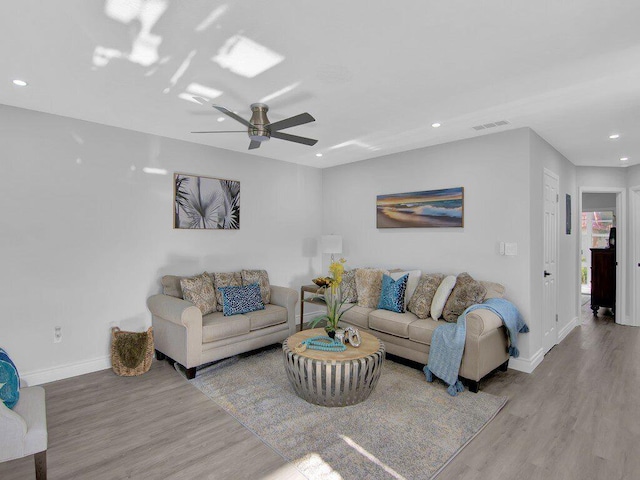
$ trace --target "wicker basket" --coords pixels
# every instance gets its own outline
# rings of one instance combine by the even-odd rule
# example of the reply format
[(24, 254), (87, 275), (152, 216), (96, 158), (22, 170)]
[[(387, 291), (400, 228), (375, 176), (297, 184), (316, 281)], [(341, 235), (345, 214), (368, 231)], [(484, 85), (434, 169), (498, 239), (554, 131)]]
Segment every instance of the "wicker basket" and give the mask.
[(152, 326), (145, 332), (133, 332), (123, 331), (116, 327), (112, 327), (111, 355), (111, 362), (114, 373), (120, 376), (135, 376), (140, 375), (146, 372), (150, 369), (153, 357), (154, 349)]

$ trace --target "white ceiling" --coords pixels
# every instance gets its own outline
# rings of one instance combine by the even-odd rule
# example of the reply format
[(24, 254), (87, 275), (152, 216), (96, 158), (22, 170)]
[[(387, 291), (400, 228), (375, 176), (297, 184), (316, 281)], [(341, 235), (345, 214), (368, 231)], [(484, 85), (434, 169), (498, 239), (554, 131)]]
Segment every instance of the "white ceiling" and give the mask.
[[(316, 146), (310, 147), (273, 139), (248, 153), (320, 168), (529, 125), (576, 165), (621, 166), (620, 157), (629, 157), (629, 166), (640, 162), (640, 2), (628, 0), (529, 0), (461, 1), (409, 0), (401, 2), (363, 1), (288, 1), (66, 0), (20, 0), (0, 3), (0, 103), (245, 152), (250, 142), (244, 133), (194, 135), (191, 130), (242, 130), (242, 126), (229, 118), (218, 123), (219, 113), (178, 97), (193, 83), (223, 92), (213, 101), (250, 118), (249, 105), (286, 88), (290, 89), (269, 101), (271, 122), (307, 111), (318, 121), (285, 132), (320, 139)], [(230, 38), (239, 35), (284, 57), (281, 62), (250, 79), (236, 73), (214, 61)], [(509, 125), (475, 132), (473, 126), (507, 119)], [(10, 83), (15, 77), (26, 80), (30, 86), (21, 88)], [(610, 133), (620, 133), (619, 140), (608, 140)], [(443, 124), (438, 130), (430, 127), (435, 121)]]

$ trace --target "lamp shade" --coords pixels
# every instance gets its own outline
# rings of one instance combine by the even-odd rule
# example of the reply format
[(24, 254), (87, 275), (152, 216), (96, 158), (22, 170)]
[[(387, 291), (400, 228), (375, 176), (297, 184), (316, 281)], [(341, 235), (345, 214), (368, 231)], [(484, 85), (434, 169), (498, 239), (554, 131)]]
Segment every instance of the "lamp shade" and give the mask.
[(333, 254), (338, 254), (342, 253), (342, 237), (339, 235), (322, 235), (321, 238), (321, 249), (322, 253)]

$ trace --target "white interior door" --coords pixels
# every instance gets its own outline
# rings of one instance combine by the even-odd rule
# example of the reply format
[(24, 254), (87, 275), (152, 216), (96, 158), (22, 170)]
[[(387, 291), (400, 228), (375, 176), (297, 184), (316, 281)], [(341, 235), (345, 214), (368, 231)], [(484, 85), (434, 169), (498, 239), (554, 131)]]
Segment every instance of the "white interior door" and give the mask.
[(544, 213), (543, 236), (544, 260), (543, 283), (543, 345), (545, 354), (557, 343), (557, 284), (558, 240), (558, 212), (559, 190), (559, 179), (557, 175), (545, 169), (544, 174)]
[(631, 205), (632, 203), (631, 214), (632, 218), (631, 225), (633, 251), (632, 254), (633, 260), (632, 260), (634, 284), (633, 292), (631, 292), (632, 298), (630, 302), (633, 305), (632, 312), (633, 317), (630, 323), (631, 325), (640, 326), (640, 186), (631, 188)]

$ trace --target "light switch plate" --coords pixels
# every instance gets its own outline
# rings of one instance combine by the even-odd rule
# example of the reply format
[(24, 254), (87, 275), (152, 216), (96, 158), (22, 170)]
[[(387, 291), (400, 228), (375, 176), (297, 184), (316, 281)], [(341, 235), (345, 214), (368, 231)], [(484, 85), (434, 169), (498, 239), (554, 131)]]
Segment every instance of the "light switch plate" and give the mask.
[(510, 256), (516, 256), (517, 254), (517, 243), (505, 243), (505, 255)]

